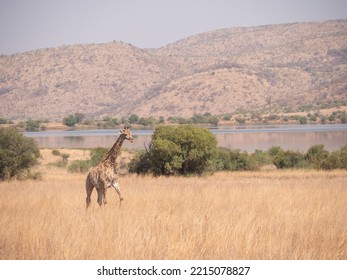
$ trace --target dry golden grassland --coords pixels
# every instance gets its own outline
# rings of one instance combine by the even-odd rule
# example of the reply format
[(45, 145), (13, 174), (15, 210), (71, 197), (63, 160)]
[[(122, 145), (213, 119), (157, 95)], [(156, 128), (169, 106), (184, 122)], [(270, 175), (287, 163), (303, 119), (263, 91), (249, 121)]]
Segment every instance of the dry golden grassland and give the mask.
[[(108, 189), (108, 204), (100, 209), (96, 202), (96, 192), (92, 196), (92, 206), (85, 210), (85, 190), (84, 186), (85, 174), (72, 174), (63, 169), (47, 166), (46, 163), (52, 159), (45, 158), (40, 166), (45, 175), (42, 181), (13, 181), (0, 183), (0, 259), (347, 259), (347, 171), (320, 172), (316, 171), (275, 171), (220, 173), (210, 176), (184, 178), (180, 177), (138, 177), (134, 175), (121, 177), (120, 182), (125, 198), (120, 208), (118, 196), (114, 190)], [(70, 158), (85, 156), (83, 151), (79, 151)], [(46, 150), (43, 154), (50, 157)]]

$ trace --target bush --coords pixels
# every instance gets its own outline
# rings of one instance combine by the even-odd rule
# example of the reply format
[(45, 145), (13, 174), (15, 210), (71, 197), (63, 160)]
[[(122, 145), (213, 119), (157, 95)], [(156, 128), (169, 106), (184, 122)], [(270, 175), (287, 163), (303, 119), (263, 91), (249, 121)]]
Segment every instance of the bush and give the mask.
[(54, 149), (53, 151), (52, 149), (52, 155), (56, 156), (60, 156), (61, 154), (59, 150)]
[(321, 169), (324, 161), (329, 157), (329, 153), (326, 149), (325, 151), (324, 145), (315, 145), (311, 147), (310, 147), (305, 156), (306, 160), (310, 163), (313, 168), (317, 169)]
[(347, 145), (343, 147), (338, 151), (338, 155), (340, 158), (340, 160), (341, 164), (339, 168), (342, 168), (347, 170)]
[(82, 122), (83, 118), (84, 118), (84, 114), (80, 113), (76, 113), (73, 115), (69, 115), (69, 116), (64, 118), (63, 120), (63, 124), (70, 127), (75, 126), (75, 124)]
[[(109, 128), (113, 128), (117, 126), (118, 124), (119, 126), (119, 122), (117, 118), (114, 118), (106, 117), (102, 119), (103, 123), (98, 123), (98, 126), (103, 128), (105, 129)], [(83, 123), (86, 124), (86, 122)]]
[(255, 150), (255, 152), (254, 153), (250, 155), (252, 164), (255, 166), (255, 169), (259, 169), (260, 167), (265, 165), (272, 164), (272, 159), (269, 153), (270, 152), (267, 152), (259, 150)]
[(70, 127), (75, 126), (75, 125), (77, 122), (77, 120), (75, 116), (73, 115), (69, 115), (69, 116), (64, 118), (63, 120), (63, 124)]
[[(139, 173), (151, 173), (156, 176), (163, 175), (168, 175), (179, 174), (183, 175), (194, 174), (201, 174), (210, 168), (211, 162), (214, 158), (217, 148), (217, 141), (214, 135), (208, 129), (195, 127), (188, 125), (184, 125), (176, 127), (160, 126), (156, 128), (148, 149), (145, 153), (135, 157), (130, 164), (130, 170)], [(148, 164), (147, 168), (144, 168), (144, 163)]]
[(40, 129), (40, 121), (39, 121), (30, 119), (26, 121), (25, 130), (28, 131), (39, 131)]
[(346, 169), (347, 171), (347, 146), (345, 146), (343, 147), (337, 151), (332, 152), (322, 163), (322, 168), (327, 170), (338, 169)]
[(97, 148), (93, 149), (92, 149), (90, 153), (90, 156), (91, 166), (95, 166), (100, 163), (104, 156), (108, 150), (108, 149), (100, 147)]
[(233, 150), (235, 151), (230, 151), (231, 168), (230, 170), (234, 171), (238, 171), (255, 170), (256, 168), (256, 166), (254, 162), (249, 156), (247, 152), (241, 152), (238, 150)]
[(28, 172), (29, 169), (38, 163), (38, 158), (40, 157), (40, 153), (36, 143), (32, 138), (25, 137), (19, 132), (14, 128), (0, 128), (0, 180), (9, 179), (15, 177), (19, 177)]
[(277, 146), (272, 146), (268, 151), (269, 156), (273, 158), (281, 152), (283, 152), (283, 149), (281, 147)]
[(92, 165), (90, 160), (74, 160), (70, 165), (68, 168), (69, 173), (70, 172), (81, 173), (87, 172)]
[(82, 173), (87, 172), (91, 167), (95, 166), (100, 163), (103, 158), (105, 154), (108, 150), (104, 148), (98, 147), (99, 148), (92, 149), (90, 155), (90, 159), (86, 160), (75, 160), (69, 165), (68, 170), (69, 172)]
[(131, 124), (136, 124), (138, 122), (139, 118), (136, 114), (132, 114), (129, 118), (130, 125)]
[(148, 154), (147, 151), (138, 151), (135, 155), (133, 159), (130, 161), (129, 166), (129, 172), (132, 173), (142, 174), (146, 174), (150, 172), (150, 168), (151, 164), (150, 163), (150, 159)]
[(230, 154), (231, 151), (229, 149), (222, 147), (218, 147), (217, 150), (215, 160), (215, 166), (216, 170), (220, 171), (225, 170), (232, 170), (232, 164)]
[(275, 166), (279, 169), (296, 168), (307, 168), (309, 167), (309, 163), (305, 160), (305, 155), (298, 151), (294, 151), (288, 150), (286, 151), (281, 151), (273, 158), (273, 162)]
[(301, 116), (300, 118), (299, 116), (299, 123), (302, 124), (307, 124), (307, 118), (305, 116)]

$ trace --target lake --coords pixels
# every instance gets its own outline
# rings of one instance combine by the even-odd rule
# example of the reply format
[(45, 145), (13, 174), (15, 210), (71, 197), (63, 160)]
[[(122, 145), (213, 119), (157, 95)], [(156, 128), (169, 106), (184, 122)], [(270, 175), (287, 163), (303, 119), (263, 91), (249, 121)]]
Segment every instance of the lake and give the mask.
[[(279, 146), (286, 149), (305, 151), (310, 147), (316, 144), (322, 144), (330, 151), (336, 150), (347, 144), (347, 124), (332, 124), (320, 125), (258, 125), (215, 127), (209, 128), (212, 133), (216, 136), (219, 146), (226, 147), (232, 149), (238, 149), (253, 152), (257, 149), (260, 150), (266, 150), (273, 146)], [(75, 130), (28, 132), (23, 133), (25, 136), (32, 137), (36, 140), (40, 148), (83, 148), (106, 147), (111, 147), (118, 137), (118, 130), (112, 129), (96, 129), (92, 130)], [(133, 130), (134, 142), (133, 144), (127, 141), (124, 142), (123, 147), (130, 149), (143, 149), (150, 141), (153, 130)]]

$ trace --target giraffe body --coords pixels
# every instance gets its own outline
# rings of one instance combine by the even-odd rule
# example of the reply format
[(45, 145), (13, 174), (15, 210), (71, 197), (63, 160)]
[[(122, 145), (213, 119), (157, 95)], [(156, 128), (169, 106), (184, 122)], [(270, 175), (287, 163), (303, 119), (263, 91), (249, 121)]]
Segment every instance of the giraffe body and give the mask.
[(107, 203), (106, 196), (107, 189), (113, 187), (119, 195), (120, 203), (124, 199), (120, 190), (120, 186), (118, 180), (118, 175), (116, 169), (116, 160), (120, 152), (121, 147), (125, 139), (133, 142), (133, 138), (130, 131), (128, 127), (125, 127), (124, 130), (120, 131), (120, 135), (117, 140), (113, 146), (106, 154), (103, 160), (96, 166), (91, 169), (87, 176), (86, 181), (86, 191), (87, 195), (86, 202), (86, 207), (90, 206), (91, 199), (91, 195), (94, 188), (96, 189), (98, 196), (97, 201), (100, 206)]

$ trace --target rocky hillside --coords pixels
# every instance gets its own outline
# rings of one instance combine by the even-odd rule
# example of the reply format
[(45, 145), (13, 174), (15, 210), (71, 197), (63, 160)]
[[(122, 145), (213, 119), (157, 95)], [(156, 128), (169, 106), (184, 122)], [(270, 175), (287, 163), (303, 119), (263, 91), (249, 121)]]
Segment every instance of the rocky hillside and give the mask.
[(141, 116), (190, 116), (195, 113), (225, 114), (239, 110), (274, 111), (281, 112), (294, 110), (305, 105), (318, 108), (323, 106), (347, 102), (347, 20), (316, 23), (300, 23), (225, 29), (205, 33), (187, 38), (158, 49), (142, 49), (120, 42), (114, 42), (106, 44), (76, 45), (41, 50), (0, 57), (0, 117), (10, 119), (40, 119), (59, 120), (72, 113), (81, 112), (91, 119), (106, 116), (126, 116), (134, 113)]

